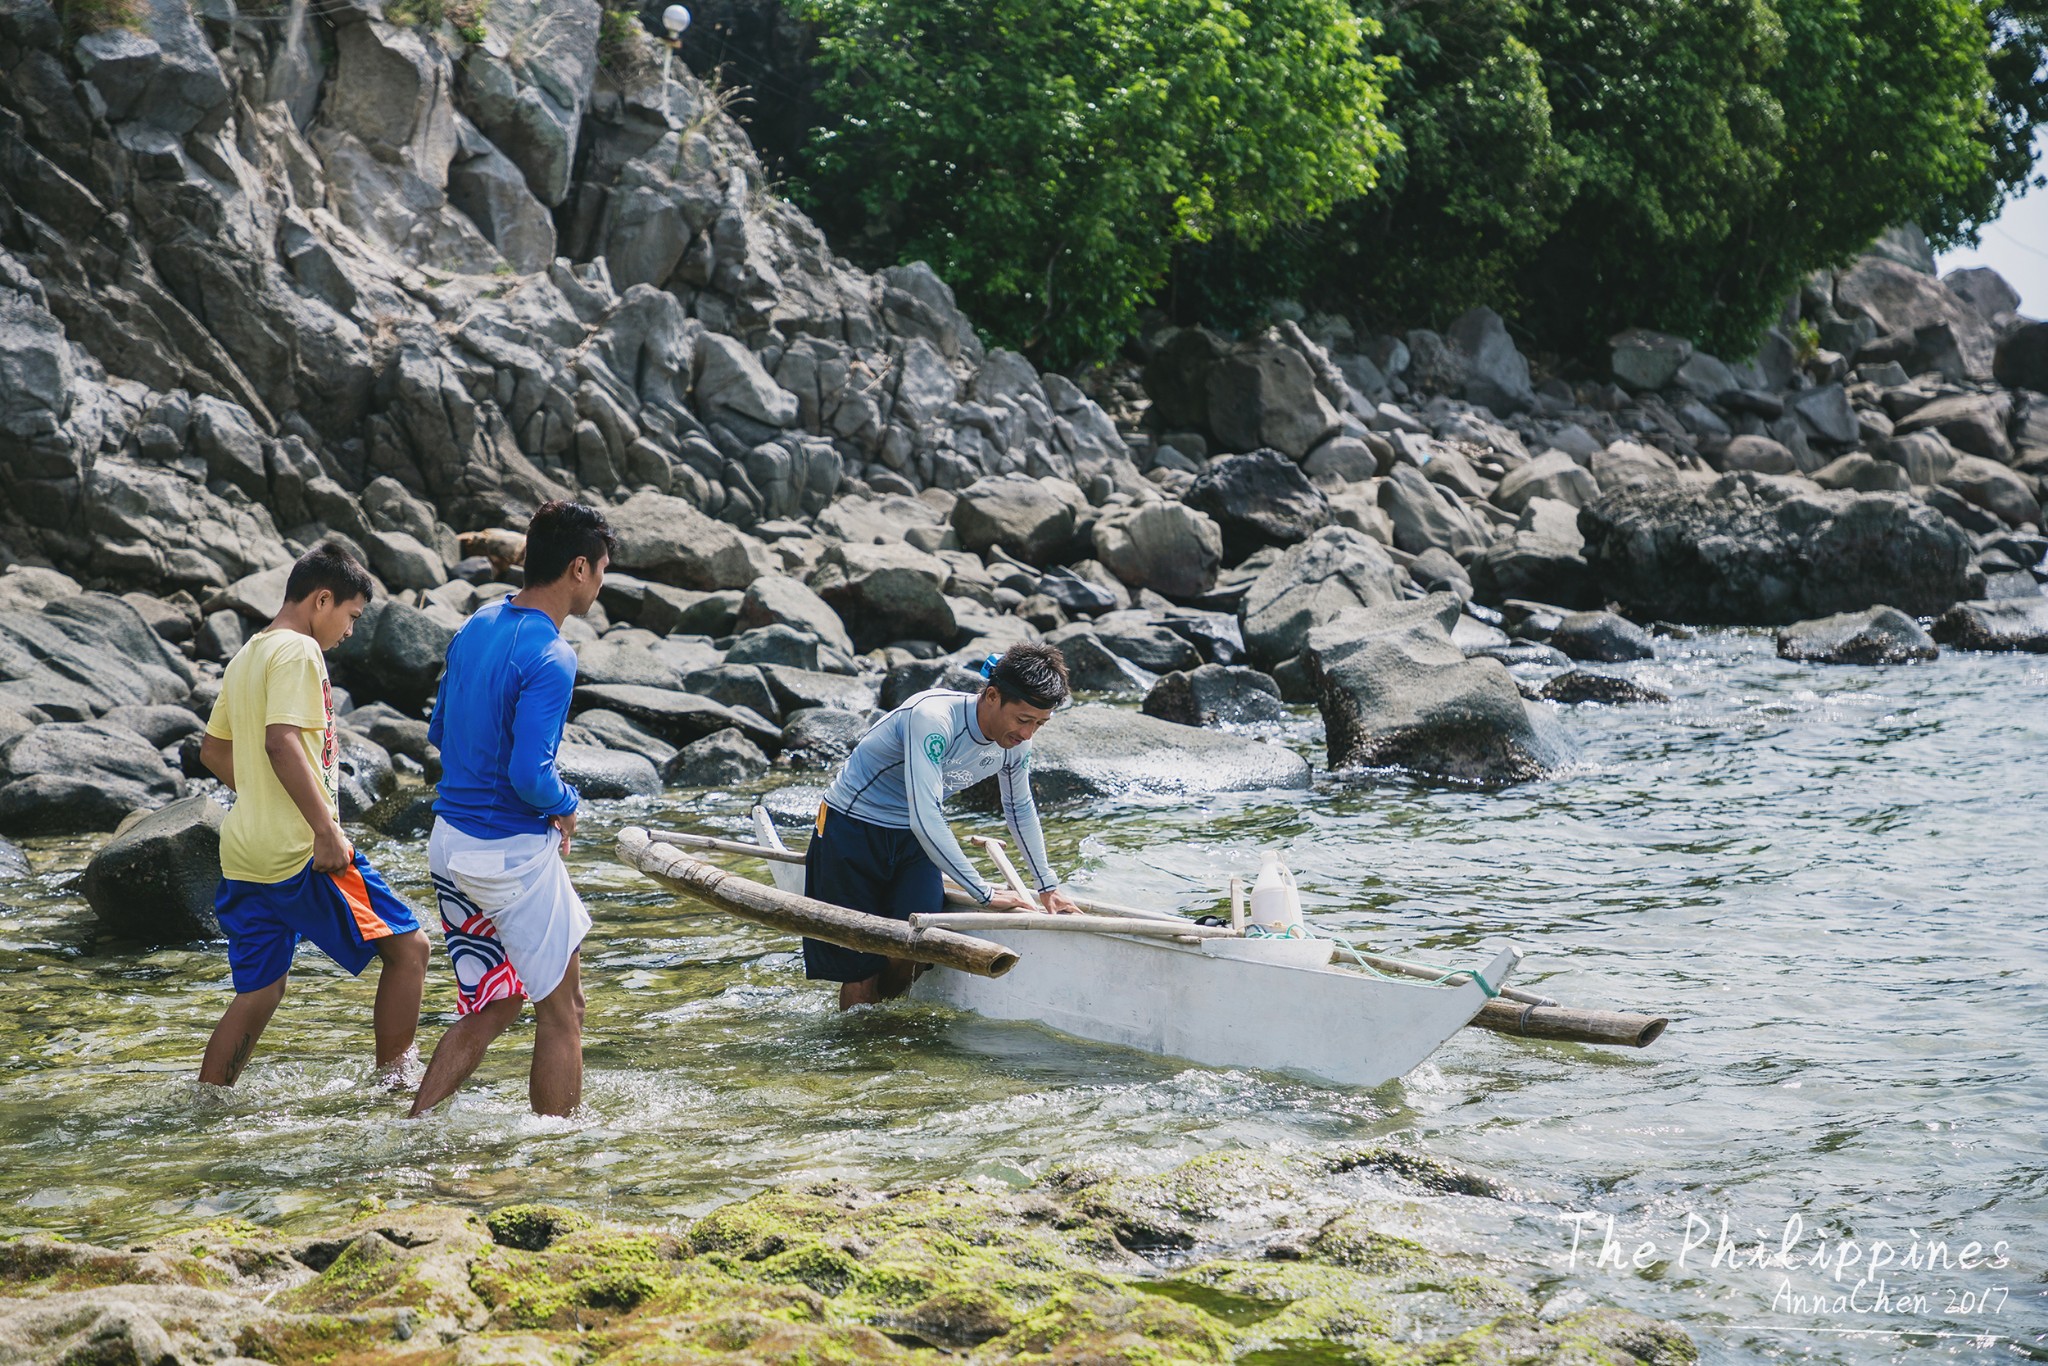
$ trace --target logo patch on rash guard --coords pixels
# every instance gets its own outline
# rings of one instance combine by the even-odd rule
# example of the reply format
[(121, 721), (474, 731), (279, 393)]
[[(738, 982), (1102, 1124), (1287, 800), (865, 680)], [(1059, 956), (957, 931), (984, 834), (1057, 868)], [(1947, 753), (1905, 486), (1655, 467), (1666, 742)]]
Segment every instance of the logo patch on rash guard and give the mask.
[(928, 735), (924, 742), (924, 751), (933, 764), (942, 766), (947, 744), (946, 738), (942, 734), (934, 732)]

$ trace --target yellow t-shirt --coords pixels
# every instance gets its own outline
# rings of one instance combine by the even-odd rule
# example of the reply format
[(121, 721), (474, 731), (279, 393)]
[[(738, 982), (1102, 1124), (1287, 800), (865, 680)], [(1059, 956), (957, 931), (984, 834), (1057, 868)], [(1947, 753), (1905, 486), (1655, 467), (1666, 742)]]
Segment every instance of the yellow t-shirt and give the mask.
[(295, 877), (313, 856), (313, 832), (276, 774), (264, 746), (267, 725), (287, 724), (299, 727), (301, 744), (338, 818), (337, 745), (328, 672), (321, 650), (313, 637), (288, 629), (262, 631), (246, 642), (227, 667), (206, 733), (234, 743), (233, 762), (237, 798), (221, 830), (221, 865), (225, 878), (269, 884)]

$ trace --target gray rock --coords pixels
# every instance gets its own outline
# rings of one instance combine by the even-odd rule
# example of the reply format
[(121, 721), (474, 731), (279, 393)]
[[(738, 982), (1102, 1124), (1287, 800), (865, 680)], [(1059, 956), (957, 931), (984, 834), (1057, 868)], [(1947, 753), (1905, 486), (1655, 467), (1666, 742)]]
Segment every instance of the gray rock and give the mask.
[(132, 810), (159, 808), (185, 795), (184, 779), (167, 765), (158, 750), (130, 728), (100, 720), (44, 724), (0, 747), (0, 831), (10, 835), (70, 834), (113, 829)]
[(1413, 555), (1433, 547), (1442, 549), (1464, 562), (1484, 550), (1490, 541), (1455, 497), (1428, 480), (1413, 466), (1398, 463), (1379, 486), (1379, 504), (1393, 523), (1396, 548)]
[(1861, 492), (1908, 492), (1912, 483), (1907, 472), (1901, 465), (1877, 459), (1866, 452), (1856, 451), (1839, 457), (1810, 476), (1822, 489)]
[(558, 747), (556, 757), (557, 773), (588, 801), (656, 795), (661, 789), (661, 777), (653, 763), (641, 755), (608, 748), (566, 743)]
[(766, 754), (738, 728), (729, 728), (717, 731), (678, 750), (662, 769), (661, 778), (671, 785), (712, 789), (727, 788), (753, 781), (769, 771), (770, 762)]
[(1490, 499), (1495, 505), (1519, 514), (1534, 499), (1548, 499), (1567, 504), (1574, 508), (1586, 506), (1599, 498), (1602, 486), (1593, 474), (1563, 451), (1551, 450), (1508, 472), (1493, 491)]
[(1473, 596), (1483, 604), (1497, 606), (1514, 598), (1547, 602), (1568, 608), (1591, 608), (1600, 602), (1600, 592), (1582, 552), (1583, 541), (1575, 536), (1571, 542), (1555, 539), (1534, 531), (1518, 531), (1511, 539), (1494, 544), (1471, 561), (1470, 570)]
[(445, 566), (439, 554), (408, 533), (400, 531), (376, 531), (363, 546), (369, 556), (369, 566), (389, 588), (401, 590), (430, 589), (444, 584), (447, 579)]
[(1032, 743), (1032, 782), (1035, 797), (1045, 804), (1147, 793), (1189, 799), (1217, 793), (1279, 789), (1307, 790), (1311, 782), (1308, 762), (1284, 747), (1229, 734), (1178, 725), (1121, 709), (1086, 705), (1063, 713), (1039, 731)]
[(0, 883), (18, 881), (29, 877), (32, 871), (26, 855), (19, 846), (8, 840), (0, 837)]
[(1331, 768), (1397, 768), (1455, 782), (1491, 786), (1535, 780), (1556, 772), (1569, 758), (1569, 750), (1545, 719), (1531, 712), (1504, 665), (1489, 658), (1467, 658), (1449, 637), (1462, 605), (1452, 594), (1435, 594), (1421, 600), (1353, 610), (1310, 632), (1305, 655), (1320, 698)]
[(370, 812), (398, 788), (397, 772), (390, 753), (362, 732), (342, 726), (337, 728), (337, 794), (341, 820), (350, 823), (362, 822)]
[(1463, 354), (1466, 367), (1464, 398), (1502, 415), (1526, 411), (1536, 403), (1528, 365), (1510, 337), (1501, 317), (1491, 309), (1480, 305), (1460, 316), (1445, 333), (1446, 339)]
[(799, 580), (781, 575), (763, 575), (748, 586), (739, 608), (737, 624), (743, 632), (771, 625), (781, 625), (812, 635), (820, 642), (849, 655), (855, 652), (852, 640), (839, 616), (825, 601)]
[(2006, 394), (1956, 394), (1933, 399), (1898, 421), (1894, 429), (1895, 436), (1906, 436), (1925, 430), (1937, 431), (1957, 450), (2007, 465), (2014, 463), (2014, 451), (2007, 430), (2013, 404)]
[(2013, 331), (1999, 342), (1995, 355), (1995, 375), (1997, 382), (2010, 389), (2048, 392), (2048, 322), (2032, 322)]
[(555, 226), (546, 207), (532, 193), (521, 169), (477, 130), (466, 125), (461, 128), (460, 153), (448, 166), (447, 192), (450, 205), (469, 218), (483, 237), (494, 245), (516, 272), (527, 273), (545, 271), (555, 258), (556, 240)]
[(1082, 578), (1064, 567), (1054, 567), (1041, 576), (1036, 586), (1037, 593), (1046, 597), (1070, 616), (1094, 616), (1117, 610), (1126, 605), (1126, 599), (1107, 588)]
[(1261, 340), (1235, 349), (1209, 366), (1204, 380), (1208, 428), (1224, 450), (1249, 451), (1270, 446), (1297, 462), (1338, 428), (1340, 416), (1316, 387), (1309, 365), (1299, 352), (1276, 340)]
[(1277, 684), (1269, 675), (1250, 668), (1206, 664), (1192, 671), (1175, 671), (1164, 675), (1146, 696), (1141, 709), (1144, 714), (1181, 725), (1213, 727), (1275, 721), (1288, 716)]
[(1096, 558), (1119, 582), (1133, 589), (1148, 589), (1172, 599), (1196, 598), (1209, 592), (1215, 585), (1222, 558), (1222, 534), (1214, 519), (1180, 502), (1155, 502), (1107, 512), (1096, 524), (1092, 537)]
[(1793, 624), (1777, 633), (1776, 646), (1779, 657), (1805, 662), (1871, 665), (1935, 659), (1939, 654), (1934, 640), (1914, 619), (1890, 607), (1881, 606)]
[(207, 794), (182, 798), (140, 819), (102, 846), (88, 863), (79, 883), (86, 902), (109, 935), (150, 944), (173, 944), (220, 937), (221, 932), (214, 913), (214, 899), (221, 875), (219, 844), (227, 808)]
[(660, 636), (681, 635), (722, 636), (733, 633), (744, 598), (741, 592), (734, 590), (696, 592), (663, 584), (648, 584), (636, 624)]
[(333, 679), (360, 701), (385, 701), (408, 713), (419, 714), (435, 689), (455, 630), (432, 614), (389, 599), (374, 599), (357, 621), (353, 634), (328, 654)]
[(1672, 383), (1681, 368), (1693, 355), (1693, 344), (1687, 339), (1635, 327), (1610, 338), (1611, 358), (1610, 367), (1617, 381), (1629, 389), (1639, 391), (1661, 389)]
[(1649, 483), (1676, 481), (1678, 472), (1675, 462), (1661, 450), (1633, 442), (1619, 441), (1590, 455), (1589, 468), (1602, 492)]
[(1154, 684), (1155, 675), (1113, 650), (1087, 626), (1073, 625), (1052, 633), (1045, 641), (1060, 649), (1068, 669), (1070, 686), (1077, 693), (1117, 696), (1141, 696)]
[(946, 524), (946, 518), (926, 500), (897, 494), (890, 494), (874, 498), (851, 496), (840, 498), (817, 515), (816, 526), (820, 532), (850, 543), (887, 544), (904, 540), (907, 531), (916, 527), (938, 528)]
[(1975, 600), (1956, 603), (1934, 621), (1930, 634), (1937, 643), (1957, 649), (2048, 654), (2048, 598), (2034, 597), (1992, 601)]
[(143, 0), (137, 7), (139, 28), (111, 27), (79, 38), (74, 52), (80, 66), (106, 106), (109, 123), (137, 119), (153, 127), (178, 136), (218, 124), (230, 103), (231, 89), (186, 0)]
[(671, 744), (684, 746), (716, 731), (736, 726), (765, 748), (779, 746), (780, 731), (748, 710), (731, 707), (688, 693), (628, 685), (593, 685), (576, 687), (573, 698), (578, 708), (600, 708), (618, 713)]
[(1841, 383), (1830, 383), (1794, 393), (1788, 403), (1807, 433), (1812, 437), (1840, 446), (1854, 445), (1860, 437), (1855, 411), (1851, 408)]
[[(950, 656), (900, 664), (890, 669), (884, 678), (877, 703), (884, 710), (893, 709), (917, 693), (937, 688), (979, 693), (986, 683), (979, 673)], [(1069, 655), (1068, 664), (1072, 668), (1075, 660)]]
[(783, 739), (783, 756), (794, 769), (810, 769), (836, 766), (848, 756), (872, 723), (866, 716), (839, 708), (812, 708), (793, 713), (787, 718)]
[(2016, 314), (2020, 305), (2020, 296), (1998, 272), (1987, 266), (1954, 270), (1941, 277), (1942, 284), (1953, 294), (1975, 310), (1987, 322), (1997, 328), (2002, 315)]
[(745, 707), (771, 720), (779, 718), (783, 712), (761, 668), (749, 663), (726, 663), (694, 671), (687, 675), (684, 686), (692, 693), (731, 707)]
[(1245, 648), (1254, 663), (1268, 667), (1300, 654), (1309, 631), (1349, 609), (1399, 601), (1403, 574), (1378, 541), (1349, 528), (1326, 528), (1281, 555), (1253, 581), (1240, 605)]
[(1957, 459), (1948, 474), (1940, 480), (1940, 486), (1957, 494), (1969, 503), (1993, 514), (2009, 526), (2017, 527), (2029, 523), (2039, 525), (2042, 519), (2041, 508), (2029, 481), (2004, 465), (1976, 456), (1965, 456)]
[[(1875, 256), (1865, 256), (1835, 277), (1835, 306), (1845, 318), (1868, 317), (1881, 337), (1904, 337), (1909, 351), (1929, 345), (1921, 332), (1945, 329), (1953, 344), (1954, 379), (1990, 380), (1996, 341), (1988, 322), (1929, 275)], [(1929, 367), (1908, 363), (1908, 369), (1915, 371)]]
[(582, 644), (577, 650), (576, 682), (591, 684), (627, 684), (671, 688), (680, 686), (683, 675), (669, 662), (640, 642), (628, 640), (601, 639)]
[(1722, 471), (1747, 471), (1770, 475), (1788, 475), (1798, 473), (1799, 463), (1790, 448), (1771, 438), (1759, 435), (1740, 435), (1731, 439), (1717, 458)]
[(799, 418), (798, 397), (777, 385), (751, 350), (736, 338), (712, 331), (699, 332), (696, 340), (694, 394), (698, 408), (709, 421), (732, 415), (773, 429), (793, 426)]
[(1905, 471), (1910, 485), (1926, 487), (1940, 484), (1952, 472), (1959, 457), (1958, 453), (1937, 431), (1922, 431), (1902, 437), (1888, 438), (1874, 444), (1874, 453), (1887, 462), (1897, 465)]
[(205, 721), (188, 708), (174, 705), (128, 706), (111, 708), (100, 718), (103, 722), (127, 727), (143, 737), (152, 747), (161, 750), (203, 730)]
[(942, 590), (952, 574), (945, 562), (903, 544), (866, 546), (841, 544), (828, 550), (808, 585), (840, 615), (857, 649), (865, 650), (900, 640), (927, 640), (950, 646), (958, 629), (953, 610)]
[(224, 664), (232, 659), (246, 641), (247, 635), (245, 620), (239, 613), (224, 609), (209, 614), (202, 622), (195, 638), (195, 655), (200, 659)]
[(1220, 529), (1224, 563), (1235, 565), (1263, 546), (1292, 546), (1330, 522), (1330, 505), (1324, 494), (1310, 482), (1296, 461), (1270, 447), (1214, 461), (1186, 492), (1183, 502), (1212, 519)]
[(1599, 662), (1618, 662), (1656, 657), (1655, 647), (1648, 633), (1632, 622), (1606, 611), (1579, 611), (1567, 614), (1550, 635), (1548, 643), (1575, 660)]
[(865, 715), (873, 709), (876, 699), (875, 691), (859, 678), (774, 664), (762, 664), (759, 668), (774, 696), (777, 711), (784, 714), (821, 707), (833, 707)]
[(1579, 670), (1571, 670), (1551, 678), (1536, 693), (1540, 700), (1569, 705), (1583, 704), (1668, 703), (1671, 697), (1658, 689), (1622, 677)]
[(1933, 615), (1967, 594), (1974, 548), (1967, 534), (1933, 509), (1900, 494), (1821, 492), (1809, 483), (1735, 472), (1712, 483), (1644, 487), (1609, 494), (1580, 514), (1588, 564), (1603, 593), (1643, 617), (1676, 621), (1774, 625), (1887, 603), (1910, 613)]
[(1384, 467), (1379, 453), (1368, 441), (1341, 433), (1321, 443), (1306, 457), (1301, 466), (1303, 473), (1316, 480), (1338, 479), (1348, 482), (1364, 482), (1378, 476)]
[(677, 747), (668, 743), (620, 714), (601, 708), (592, 708), (577, 712), (572, 718), (572, 723), (581, 727), (611, 749), (640, 755), (660, 770), (677, 751)]
[(607, 514), (620, 547), (611, 562), (628, 574), (691, 590), (745, 589), (756, 574), (743, 537), (731, 526), (712, 520), (686, 500), (652, 492), (640, 492)]
[[(1176, 669), (1193, 669), (1201, 663), (1200, 652), (1188, 639), (1158, 622), (1146, 611), (1134, 609), (1102, 615), (1090, 624), (1090, 632), (1116, 654), (1152, 673), (1161, 673)], [(1057, 645), (1062, 633), (1056, 632), (1046, 638)]]
[(402, 787), (383, 799), (362, 818), (362, 823), (391, 839), (420, 840), (430, 836), (436, 817), (436, 794), (430, 789)]
[(961, 490), (950, 517), (963, 549), (982, 556), (995, 546), (1030, 565), (1043, 567), (1064, 556), (1074, 538), (1077, 506), (1086, 506), (1081, 491), (1065, 481), (1012, 475), (983, 478)]

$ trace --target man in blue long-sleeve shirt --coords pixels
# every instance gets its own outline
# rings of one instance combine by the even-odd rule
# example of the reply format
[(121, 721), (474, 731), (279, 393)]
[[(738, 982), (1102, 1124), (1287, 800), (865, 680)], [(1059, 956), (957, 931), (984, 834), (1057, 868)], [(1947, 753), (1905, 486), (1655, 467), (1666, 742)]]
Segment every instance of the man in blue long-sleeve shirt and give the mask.
[(411, 1113), (422, 1115), (456, 1090), (531, 998), (538, 1018), (529, 1092), (536, 1113), (566, 1115), (580, 1102), (582, 1073), (579, 946), (591, 923), (563, 865), (576, 825), (580, 796), (557, 772), (555, 762), (576, 676), (576, 655), (559, 634), (566, 617), (585, 613), (596, 599), (615, 542), (601, 514), (579, 503), (549, 502), (536, 511), (528, 527), (522, 591), (477, 610), (452, 641), (428, 733), (443, 762), (428, 856), (449, 958), (457, 979), (459, 1019), (437, 1045)]

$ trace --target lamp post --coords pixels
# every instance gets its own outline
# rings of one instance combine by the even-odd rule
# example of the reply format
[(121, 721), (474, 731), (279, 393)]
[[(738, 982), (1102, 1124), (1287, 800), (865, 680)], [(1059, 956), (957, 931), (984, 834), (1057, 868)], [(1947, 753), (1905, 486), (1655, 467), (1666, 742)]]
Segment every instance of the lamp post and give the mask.
[(681, 4), (671, 4), (662, 12), (662, 24), (666, 33), (663, 72), (663, 85), (667, 85), (670, 79), (674, 55), (680, 48), (681, 36), (691, 23), (691, 14), (688, 8)]

